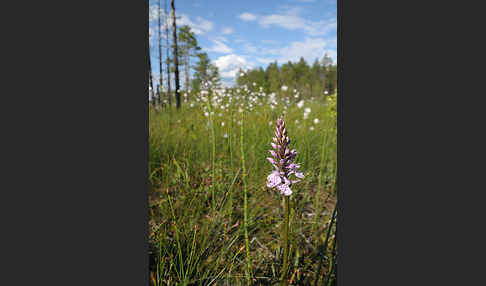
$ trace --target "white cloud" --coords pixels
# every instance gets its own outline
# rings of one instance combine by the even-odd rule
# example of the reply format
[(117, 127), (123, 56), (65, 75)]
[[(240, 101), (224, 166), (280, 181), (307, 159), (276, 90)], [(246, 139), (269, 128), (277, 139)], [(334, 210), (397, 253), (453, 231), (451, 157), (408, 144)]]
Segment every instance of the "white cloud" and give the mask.
[(259, 49), (252, 44), (247, 42), (246, 42), (243, 47), (243, 48), (245, 51), (245, 52), (253, 54), (258, 53)]
[[(328, 38), (322, 37), (308, 37), (303, 40), (290, 42), (288, 45), (281, 47), (274, 45), (265, 47), (261, 46), (255, 46), (249, 41), (242, 39), (238, 39), (240, 46), (246, 55), (246, 63), (255, 63), (255, 65), (268, 65), (276, 60), (280, 65), (289, 61), (294, 62), (298, 62), (302, 56), (305, 59), (307, 63), (312, 64), (316, 58), (317, 59), (321, 60), (325, 53), (332, 58), (334, 63), (337, 63), (336, 43), (337, 43), (336, 39), (332, 37)], [(271, 43), (275, 44), (275, 42), (267, 42)]]
[(304, 19), (300, 17), (295, 13), (289, 11), (284, 14), (272, 14), (260, 17), (258, 21), (261, 26), (266, 28), (273, 25), (282, 27), (283, 28), (291, 30), (300, 29), (304, 28), (306, 25)]
[(257, 61), (265, 65), (267, 65), (275, 61), (273, 60), (275, 59), (269, 58), (257, 57), (256, 60)]
[(335, 19), (331, 19), (326, 21), (322, 20), (317, 22), (311, 22), (307, 24), (304, 28), (304, 29), (307, 33), (308, 34), (312, 36), (324, 35), (332, 31), (336, 32), (335, 37), (337, 37), (337, 20)]
[[(158, 6), (156, 5), (151, 5), (149, 8), (149, 21), (154, 21), (158, 20)], [(163, 11), (162, 12), (163, 14)]]
[(212, 22), (203, 18), (199, 16), (195, 18), (196, 19), (200, 28), (205, 31), (207, 32), (211, 30), (212, 30), (213, 26), (214, 26)]
[(228, 39), (226, 37), (222, 36), (217, 36), (213, 38), (213, 40), (217, 40), (225, 43), (228, 43)]
[(215, 64), (218, 68), (222, 78), (235, 78), (235, 77), (240, 67), (245, 70), (254, 67), (253, 63), (249, 63), (243, 56), (233, 54), (222, 56), (215, 60)]
[(270, 54), (276, 55), (279, 63), (284, 63), (288, 61), (298, 61), (302, 56), (308, 63), (312, 63), (317, 57), (320, 61), (326, 52), (333, 60), (336, 64), (336, 52), (333, 46), (333, 41), (327, 41), (322, 38), (307, 38), (303, 41), (297, 41), (291, 42), (288, 46), (276, 49), (270, 49), (266, 51)]
[(235, 31), (230, 27), (224, 27), (222, 30), (222, 34), (226, 35), (231, 34)]
[(199, 35), (203, 34), (212, 30), (213, 26), (214, 26), (212, 22), (201, 17), (196, 17), (195, 21), (193, 21), (185, 14), (181, 14), (177, 16), (180, 17), (176, 22), (177, 26), (188, 25), (190, 26), (192, 31), (197, 35)]
[(240, 13), (239, 18), (245, 21), (253, 21), (257, 19), (257, 16), (250, 13), (246, 13), (248, 12), (241, 14)]
[(213, 40), (214, 45), (210, 48), (205, 48), (206, 51), (220, 53), (231, 53), (232, 51), (232, 49), (226, 45), (226, 44), (219, 40)]
[(301, 9), (299, 8), (295, 8), (287, 7), (286, 10), (281, 13), (257, 16), (250, 13), (244, 13), (239, 16), (239, 18), (245, 21), (252, 21), (257, 20), (260, 26), (266, 28), (273, 26), (280, 27), (289, 30), (303, 30), (307, 34), (313, 36), (323, 35), (337, 28), (337, 22), (336, 18), (331, 18), (326, 20), (312, 21), (306, 19), (300, 15)]
[[(186, 14), (176, 12), (176, 23), (178, 27), (185, 25), (190, 25), (191, 29), (196, 35), (200, 35), (208, 32), (212, 30), (215, 25), (210, 21), (198, 16), (194, 19), (192, 19)], [(157, 5), (151, 5), (149, 9), (149, 21), (156, 26), (158, 25), (157, 21), (159, 16), (158, 7)], [(160, 15), (162, 19), (166, 19), (169, 24), (170, 29), (172, 26), (171, 14), (169, 12), (168, 15), (170, 17), (166, 17), (164, 10), (162, 10)], [(165, 29), (165, 23), (162, 22), (161, 24), (164, 25), (163, 29)]]
[(238, 38), (233, 40), (234, 42), (239, 44), (238, 47), (242, 49), (246, 54), (259, 54), (264, 52), (264, 51), (261, 46), (258, 47), (253, 44), (247, 40), (242, 38)]
[(259, 24), (265, 28), (272, 26), (278, 26), (290, 30), (304, 30), (308, 34), (314, 36), (319, 35), (323, 35), (330, 31), (331, 29), (335, 29), (337, 27), (336, 22), (334, 19), (326, 21), (321, 20), (316, 22), (309, 21), (297, 15), (289, 14), (283, 15), (275, 14), (266, 16), (262, 16), (259, 20)]

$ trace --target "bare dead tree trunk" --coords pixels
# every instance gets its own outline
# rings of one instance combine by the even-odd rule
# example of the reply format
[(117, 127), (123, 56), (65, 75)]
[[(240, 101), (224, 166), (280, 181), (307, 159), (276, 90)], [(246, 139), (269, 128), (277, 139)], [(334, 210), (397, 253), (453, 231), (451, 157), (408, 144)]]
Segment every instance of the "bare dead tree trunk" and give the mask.
[(185, 62), (185, 89), (187, 94), (189, 93), (190, 75), (190, 58), (189, 53), (190, 51), (188, 50), (185, 56), (186, 57)]
[(161, 0), (159, 0), (158, 5), (158, 36), (159, 56), (159, 87), (160, 85), (158, 96), (158, 104), (160, 107), (161, 103), (161, 93), (163, 89), (163, 79), (162, 60), (162, 49), (161, 40), (162, 42), (161, 35)]
[(174, 0), (171, 0), (172, 17), (173, 39), (174, 51), (173, 55), (174, 61), (174, 65), (175, 71), (174, 69), (175, 77), (175, 84), (176, 108), (179, 109), (181, 104), (180, 100), (180, 88), (179, 75), (178, 62), (177, 41), (177, 33), (176, 24), (175, 9)]
[[(158, 101), (160, 98), (160, 86), (161, 85), (157, 84), (156, 91), (158, 95)], [(157, 111), (158, 109), (159, 111), (160, 105), (156, 105), (155, 105)], [(158, 103), (160, 104), (160, 102)]]
[(165, 6), (164, 11), (165, 16), (164, 18), (165, 24), (166, 44), (166, 52), (167, 80), (168, 81), (167, 86), (168, 88), (167, 92), (168, 98), (168, 103), (170, 107), (171, 105), (171, 82), (170, 71), (170, 67), (169, 38), (169, 25), (167, 19), (168, 12), (167, 11), (167, 0), (165, 0)]
[(150, 94), (150, 98), (153, 104), (155, 105), (154, 98), (154, 90), (153, 83), (152, 70), (151, 66), (150, 51), (150, 46), (149, 48), (149, 53), (148, 57), (149, 65), (148, 67), (149, 71), (149, 80)]

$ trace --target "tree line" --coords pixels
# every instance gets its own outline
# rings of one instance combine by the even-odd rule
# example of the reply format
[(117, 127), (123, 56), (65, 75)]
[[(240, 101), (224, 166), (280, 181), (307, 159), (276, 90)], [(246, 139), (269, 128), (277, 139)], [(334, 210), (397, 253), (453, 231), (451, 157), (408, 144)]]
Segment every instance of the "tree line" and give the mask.
[(274, 92), (280, 94), (282, 86), (286, 86), (290, 91), (297, 90), (302, 98), (323, 97), (327, 94), (333, 94), (337, 86), (337, 66), (326, 53), (321, 60), (315, 59), (312, 65), (308, 64), (302, 56), (298, 62), (293, 62), (289, 61), (279, 66), (277, 61), (270, 63), (265, 70), (261, 67), (246, 71), (240, 70), (237, 76), (237, 85), (240, 86), (246, 85), (251, 88), (254, 82), (256, 87), (261, 87), (265, 93), (270, 93)]

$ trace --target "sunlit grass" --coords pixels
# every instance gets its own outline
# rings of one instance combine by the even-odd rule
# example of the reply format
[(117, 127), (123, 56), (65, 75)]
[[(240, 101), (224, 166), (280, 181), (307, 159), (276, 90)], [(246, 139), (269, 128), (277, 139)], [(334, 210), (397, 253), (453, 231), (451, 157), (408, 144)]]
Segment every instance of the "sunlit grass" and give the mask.
[[(283, 253), (279, 236), (283, 220), (282, 195), (266, 188), (265, 181), (272, 168), (266, 159), (277, 117), (283, 114), (292, 141), (291, 146), (299, 152), (296, 159), (307, 176), (290, 197), (291, 208), (290, 223), (291, 233), (289, 237), (290, 251), (288, 274), (293, 285), (313, 285), (320, 267), (320, 276), (326, 276), (330, 268), (333, 236), (328, 234), (330, 220), (336, 200), (335, 191), (336, 138), (335, 121), (335, 115), (324, 100), (305, 100), (303, 108), (298, 108), (295, 100), (291, 100), (286, 108), (285, 101), (276, 100), (272, 110), (267, 96), (242, 90), (222, 93), (209, 92), (211, 102), (210, 110), (203, 108), (210, 103), (196, 100), (194, 94), (178, 111), (165, 108), (159, 112), (149, 111), (149, 177), (151, 188), (149, 193), (150, 211), (150, 238), (156, 285), (247, 285), (247, 273), (251, 266), (252, 285), (273, 285), (279, 282)], [(247, 196), (247, 223), (249, 257), (247, 261), (245, 246), (243, 172), (245, 176)], [(306, 120), (303, 116), (304, 108), (312, 109)], [(243, 114), (245, 119), (243, 129), (239, 124)], [(241, 145), (240, 132), (243, 132), (244, 146)], [(332, 281), (321, 278), (317, 281)], [(242, 153), (245, 161), (243, 166)]]

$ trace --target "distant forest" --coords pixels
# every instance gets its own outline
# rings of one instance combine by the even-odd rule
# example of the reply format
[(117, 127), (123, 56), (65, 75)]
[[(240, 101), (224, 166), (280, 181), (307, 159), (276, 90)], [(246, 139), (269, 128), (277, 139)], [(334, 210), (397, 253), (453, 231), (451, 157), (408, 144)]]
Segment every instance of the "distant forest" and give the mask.
[(246, 85), (251, 88), (254, 82), (257, 87), (262, 87), (264, 92), (269, 93), (275, 92), (279, 94), (282, 86), (287, 86), (289, 91), (297, 90), (302, 98), (309, 98), (313, 97), (318, 98), (335, 92), (337, 85), (337, 65), (333, 63), (332, 59), (326, 55), (320, 60), (316, 59), (311, 67), (301, 56), (299, 62), (288, 62), (279, 66), (276, 61), (268, 65), (266, 69), (260, 68), (253, 69), (245, 72), (240, 69), (237, 75), (237, 85), (240, 86)]

